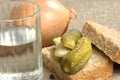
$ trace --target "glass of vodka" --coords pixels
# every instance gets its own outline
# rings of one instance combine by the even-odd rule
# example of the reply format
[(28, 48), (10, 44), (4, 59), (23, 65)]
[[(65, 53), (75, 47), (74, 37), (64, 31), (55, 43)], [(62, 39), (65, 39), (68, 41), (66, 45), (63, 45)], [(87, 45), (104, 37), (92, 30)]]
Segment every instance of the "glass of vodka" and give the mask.
[(33, 2), (29, 1), (24, 1), (20, 0), (22, 1), (4, 1), (0, 3), (0, 80), (43, 80), (43, 66), (42, 62), (41, 45), (41, 38), (40, 13), (40, 9), (39, 5)]

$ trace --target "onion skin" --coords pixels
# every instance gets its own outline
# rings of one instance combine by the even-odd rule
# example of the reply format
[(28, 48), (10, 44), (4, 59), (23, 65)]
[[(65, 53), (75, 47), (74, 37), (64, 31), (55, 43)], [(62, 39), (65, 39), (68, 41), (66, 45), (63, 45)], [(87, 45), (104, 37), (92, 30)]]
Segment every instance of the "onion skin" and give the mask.
[[(40, 6), (40, 14), (41, 20), (40, 24), (41, 23), (42, 43), (42, 47), (44, 47), (48, 46), (53, 45), (53, 40), (54, 38), (62, 35), (68, 28), (69, 22), (70, 24), (71, 19), (73, 19), (75, 15), (75, 12), (71, 12), (74, 10), (69, 10), (64, 6), (57, 0), (31, 0), (39, 4)], [(15, 11), (16, 10), (18, 9), (13, 9), (13, 11), (11, 17), (12, 19), (24, 17), (31, 14), (31, 13), (36, 10), (32, 7), (34, 6), (28, 5), (29, 6), (27, 10), (28, 10), (27, 12), (22, 8), (26, 5), (23, 5), (19, 8), (22, 9), (18, 12), (20, 12), (20, 14), (16, 14)], [(14, 23), (17, 25), (22, 25), (24, 24), (29, 26), (34, 25), (35, 25), (35, 18), (32, 18), (29, 20), (24, 21), (24, 23), (22, 22)]]
[(42, 33), (42, 47), (44, 47), (49, 46), (53, 44), (53, 40), (54, 38), (62, 35), (67, 29), (71, 19), (71, 13), (72, 15), (71, 11), (66, 8), (64, 8), (66, 7), (62, 5), (59, 1), (55, 0), (35, 0), (35, 2), (37, 2), (40, 6), (41, 8), (40, 12), (41, 16), (41, 27), (42, 31), (41, 29)]

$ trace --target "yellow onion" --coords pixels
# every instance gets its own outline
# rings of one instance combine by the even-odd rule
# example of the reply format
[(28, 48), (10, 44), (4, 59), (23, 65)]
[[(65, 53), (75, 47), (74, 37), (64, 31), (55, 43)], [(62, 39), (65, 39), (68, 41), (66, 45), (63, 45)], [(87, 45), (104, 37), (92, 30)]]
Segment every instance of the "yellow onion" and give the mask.
[[(76, 16), (76, 15), (73, 9), (68, 10), (65, 6), (64, 6), (57, 0), (31, 0), (39, 4), (41, 9), (40, 8), (41, 25), (42, 41), (42, 47), (49, 46), (53, 44), (53, 39), (56, 37), (60, 36), (66, 31), (71, 20), (72, 19)], [(30, 7), (24, 8), (24, 6), (27, 6), (23, 4), (23, 5), (19, 7), (21, 11), (18, 11), (21, 13), (19, 14), (14, 13), (17, 11), (15, 10), (19, 10), (17, 8), (13, 9), (13, 11), (11, 17), (12, 19), (17, 18), (26, 17), (24, 16), (31, 15), (32, 11), (34, 11), (35, 10), (31, 4), (26, 5)], [(32, 25), (34, 25), (34, 20), (36, 19), (32, 18), (28, 20), (26, 20), (23, 22), (22, 23), (20, 22), (15, 23), (16, 25), (20, 25), (25, 23), (26, 24), (29, 26)]]
[(42, 47), (49, 46), (53, 44), (53, 39), (56, 37), (60, 36), (66, 31), (71, 20), (72, 19), (75, 17), (75, 13), (72, 9), (70, 10), (69, 10), (58, 1), (56, 0), (35, 0), (35, 2), (36, 2), (40, 5), (41, 9), (40, 12), (41, 16), (41, 20), (42, 36)]

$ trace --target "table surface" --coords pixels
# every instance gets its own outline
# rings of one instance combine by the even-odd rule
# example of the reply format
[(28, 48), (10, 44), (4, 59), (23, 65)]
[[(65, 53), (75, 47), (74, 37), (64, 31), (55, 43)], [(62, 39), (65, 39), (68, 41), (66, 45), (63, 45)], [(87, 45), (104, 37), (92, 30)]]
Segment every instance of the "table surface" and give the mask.
[[(70, 24), (68, 30), (73, 28), (75, 29), (79, 29), (80, 31), (83, 26), (86, 20), (93, 19), (97, 22), (101, 24), (105, 25), (109, 27), (114, 27), (116, 29), (120, 30), (120, 22), (119, 24), (120, 20), (120, 0), (58, 0), (69, 9), (73, 8), (76, 11), (77, 15), (76, 19), (73, 20)], [(112, 80), (120, 80), (120, 65), (119, 65), (115, 63), (114, 72)], [(46, 75), (44, 79), (46, 80), (50, 80), (49, 77), (50, 76), (49, 72), (45, 69), (44, 70), (44, 74)]]

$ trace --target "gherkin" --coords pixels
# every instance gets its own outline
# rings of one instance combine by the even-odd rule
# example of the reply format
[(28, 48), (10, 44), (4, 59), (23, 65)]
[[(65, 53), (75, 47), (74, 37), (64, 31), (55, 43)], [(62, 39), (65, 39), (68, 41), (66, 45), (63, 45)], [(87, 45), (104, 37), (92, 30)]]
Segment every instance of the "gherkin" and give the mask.
[(70, 49), (74, 49), (75, 46), (79, 38), (83, 37), (82, 36), (80, 32), (81, 31), (79, 31), (75, 29), (72, 29), (63, 34), (62, 39), (61, 37), (62, 44), (66, 47)]
[(88, 61), (91, 56), (92, 51), (92, 47), (91, 42), (90, 40), (84, 37), (83, 37), (79, 39), (74, 49), (67, 54), (67, 55), (63, 57), (61, 64), (61, 67), (64, 72), (68, 74), (72, 74), (76, 73), (82, 69)]

